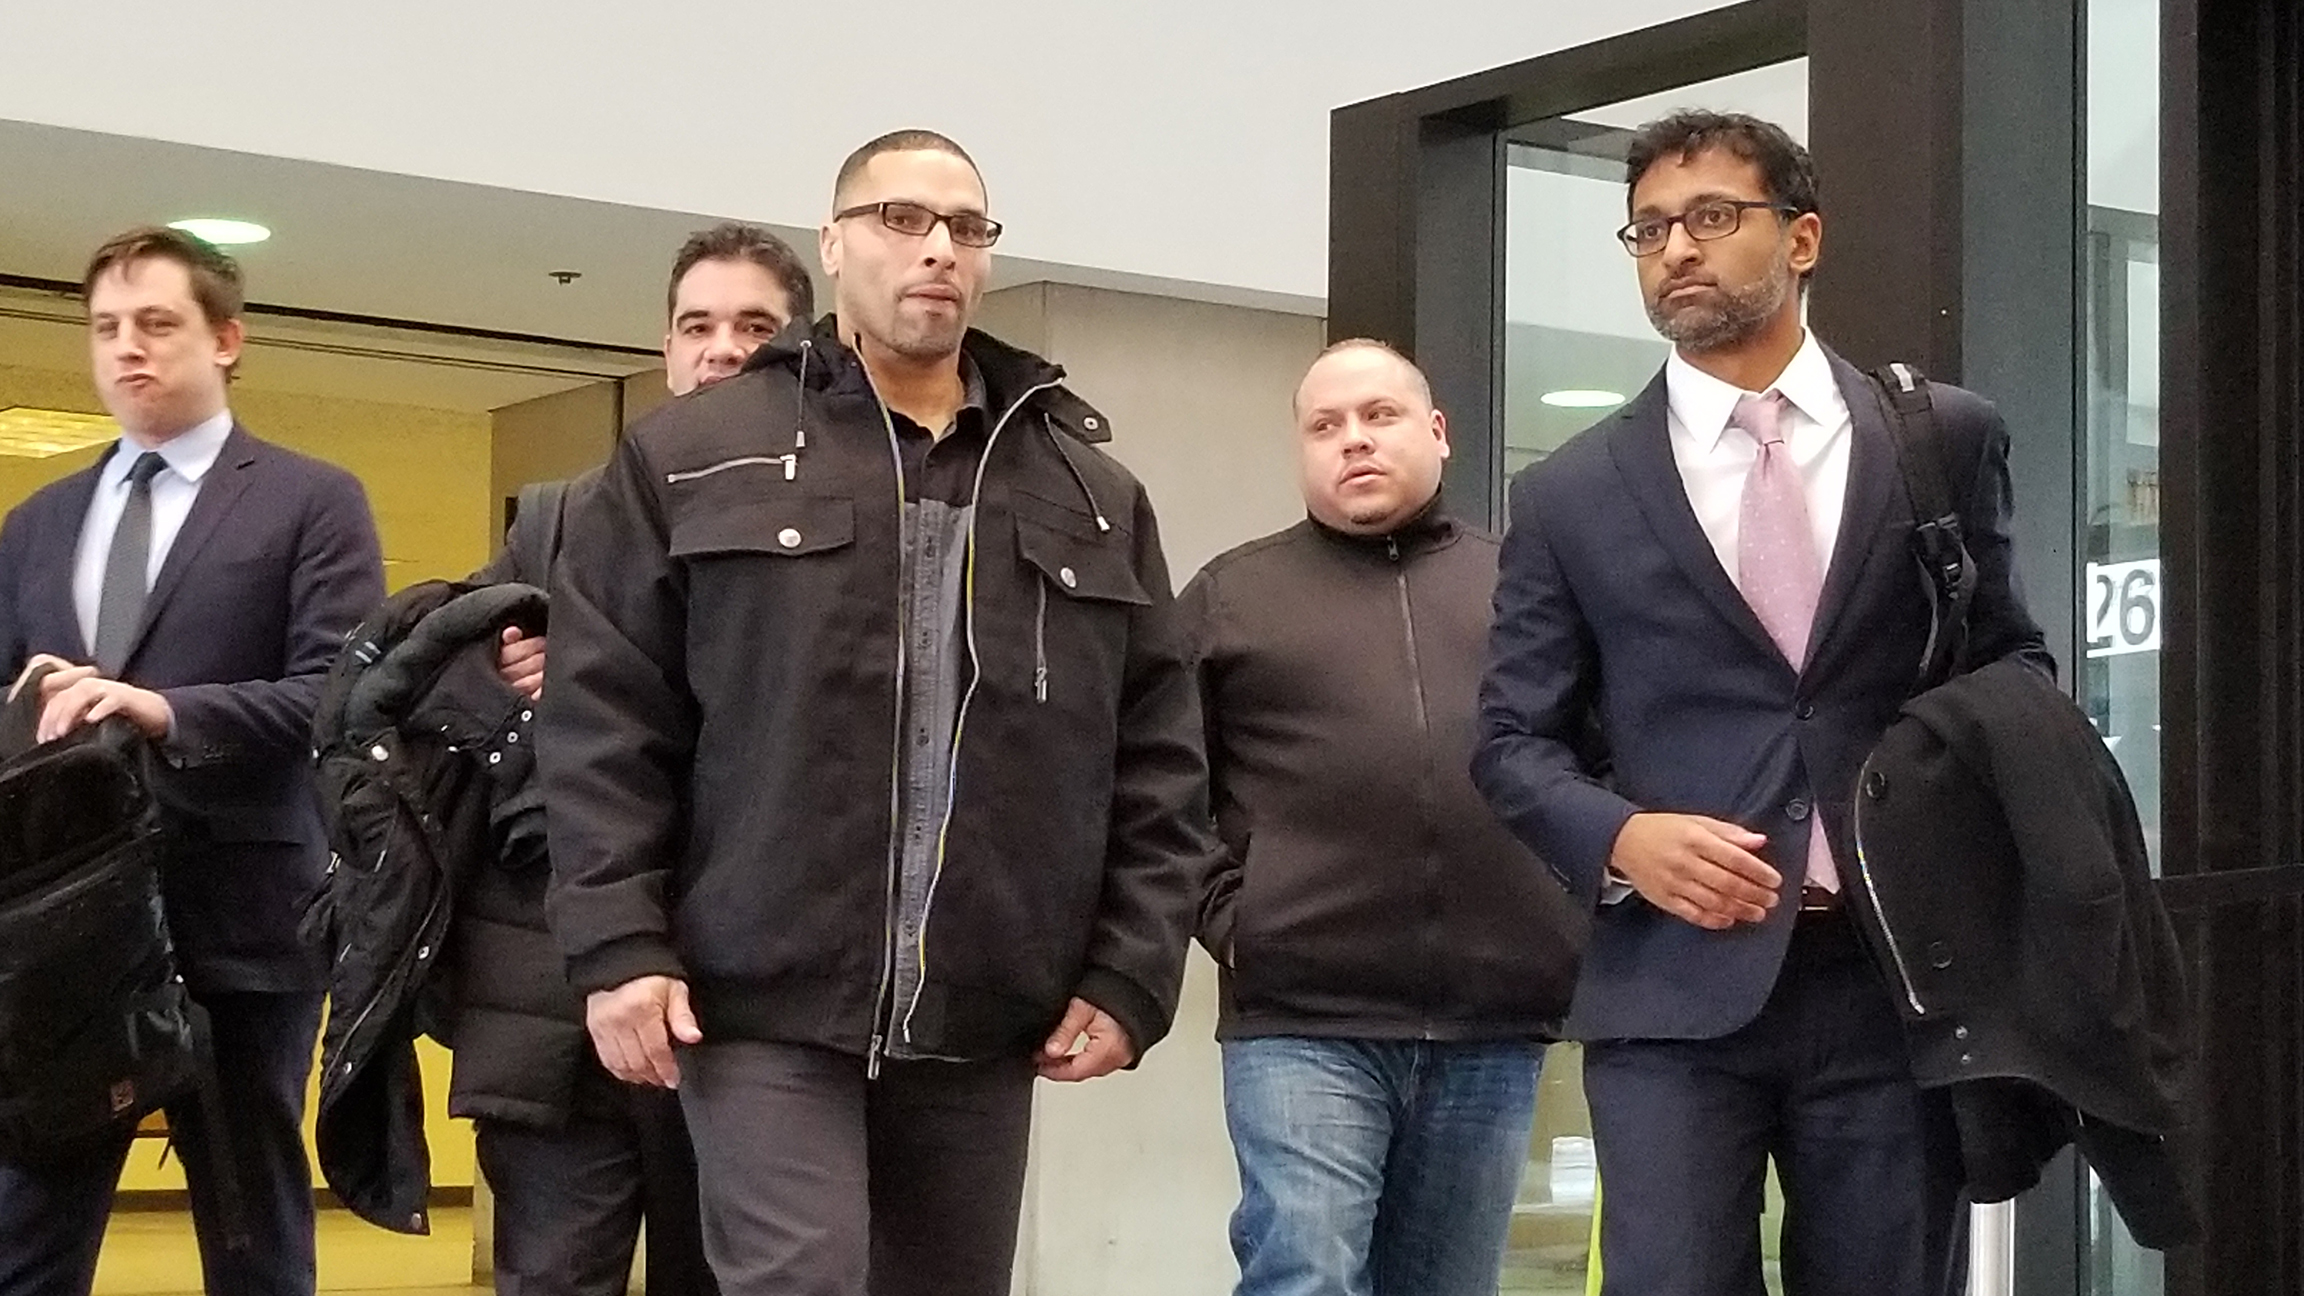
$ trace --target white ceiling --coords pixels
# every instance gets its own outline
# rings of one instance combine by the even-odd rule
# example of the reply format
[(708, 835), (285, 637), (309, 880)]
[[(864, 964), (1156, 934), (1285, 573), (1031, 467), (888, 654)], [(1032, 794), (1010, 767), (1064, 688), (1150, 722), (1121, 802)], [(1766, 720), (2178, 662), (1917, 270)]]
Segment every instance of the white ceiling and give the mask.
[[(201, 207), (274, 225), (276, 243), (249, 258), (258, 299), (646, 345), (658, 329), (649, 307), (673, 245), (710, 212), (805, 232), (822, 218), (832, 172), (847, 149), (888, 128), (928, 124), (956, 136), (979, 157), (1004, 222), (1000, 283), (1053, 279), (1317, 313), (1325, 292), (1329, 112), (1336, 108), (1707, 9), (1707, 0), (1621, 0), (1605, 5), (1519, 0), (1323, 0), (1319, 5), (1172, 0), (1156, 5), (890, 0), (827, 9), (768, 5), (682, 12), (605, 0), (402, 0), (390, 5), (318, 5), (287, 0), (208, 0), (197, 13), (157, 0), (9, 4), (0, 119), (75, 129), (60, 137), (15, 125), (0, 140), (0, 270), (63, 276), (111, 228)], [(582, 269), (586, 278), (562, 292), (543, 277), (553, 268)]]

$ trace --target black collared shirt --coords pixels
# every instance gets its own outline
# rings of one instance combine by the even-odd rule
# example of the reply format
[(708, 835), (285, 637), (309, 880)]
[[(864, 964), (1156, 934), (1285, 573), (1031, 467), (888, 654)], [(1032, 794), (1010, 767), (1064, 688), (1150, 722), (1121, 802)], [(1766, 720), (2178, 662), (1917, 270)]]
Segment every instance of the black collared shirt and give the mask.
[(974, 479), (992, 427), (985, 384), (976, 364), (963, 353), (960, 360), (965, 397), (950, 426), (940, 438), (900, 412), (888, 411), (902, 465), (906, 502), (915, 504), (927, 499), (963, 508), (973, 503)]

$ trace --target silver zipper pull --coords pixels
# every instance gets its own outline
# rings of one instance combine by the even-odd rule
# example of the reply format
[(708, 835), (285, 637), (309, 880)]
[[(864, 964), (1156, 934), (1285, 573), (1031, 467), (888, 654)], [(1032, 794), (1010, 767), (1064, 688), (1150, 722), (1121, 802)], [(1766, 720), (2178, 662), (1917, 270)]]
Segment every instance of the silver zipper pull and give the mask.
[(784, 464), (784, 477), (788, 482), (796, 479), (797, 459), (797, 454), (788, 454), (783, 456)]
[(1034, 686), (1036, 701), (1043, 703), (1047, 701), (1048, 693), (1047, 680), (1048, 672), (1045, 666), (1035, 667), (1034, 678)]
[(868, 1080), (876, 1080), (879, 1073), (881, 1056), (884, 1040), (881, 1034), (876, 1033), (872, 1038), (868, 1053), (867, 1076)]

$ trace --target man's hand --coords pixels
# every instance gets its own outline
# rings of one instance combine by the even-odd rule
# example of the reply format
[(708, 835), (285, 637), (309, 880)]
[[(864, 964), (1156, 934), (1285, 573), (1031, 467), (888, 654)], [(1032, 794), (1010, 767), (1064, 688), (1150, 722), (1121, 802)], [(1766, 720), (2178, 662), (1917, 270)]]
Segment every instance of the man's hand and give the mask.
[(498, 656), (499, 675), (505, 684), (531, 700), (540, 699), (546, 662), (546, 635), (525, 635), (518, 627), (507, 627), (503, 633)]
[(677, 1089), (679, 1072), (671, 1041), (692, 1045), (701, 1042), (702, 1035), (691, 1010), (685, 981), (661, 975), (639, 977), (614, 989), (589, 993), (586, 1003), (586, 1023), (602, 1065), (621, 1082)]
[(85, 725), (93, 725), (114, 714), (126, 715), (147, 737), (157, 741), (167, 737), (173, 725), (172, 709), (161, 694), (99, 676), (95, 666), (79, 666), (57, 671), (41, 681), (44, 704), (36, 735), (39, 742), (54, 741)]
[(1084, 1000), (1074, 997), (1063, 1020), (1044, 1045), (1036, 1062), (1040, 1076), (1054, 1081), (1075, 1082), (1098, 1078), (1128, 1066), (1134, 1059), (1134, 1049), (1125, 1030), (1111, 1016)]
[(1766, 844), (1765, 836), (1704, 816), (1662, 813), (1633, 814), (1615, 840), (1608, 867), (1654, 906), (1707, 930), (1725, 930), (1738, 923), (1761, 923), (1777, 902), (1781, 876), (1753, 853)]
[(31, 656), (11, 685), (6, 698), (12, 702), (20, 692), (34, 671), (44, 666), (60, 671), (76, 669), (75, 664), (52, 654), (38, 653)]

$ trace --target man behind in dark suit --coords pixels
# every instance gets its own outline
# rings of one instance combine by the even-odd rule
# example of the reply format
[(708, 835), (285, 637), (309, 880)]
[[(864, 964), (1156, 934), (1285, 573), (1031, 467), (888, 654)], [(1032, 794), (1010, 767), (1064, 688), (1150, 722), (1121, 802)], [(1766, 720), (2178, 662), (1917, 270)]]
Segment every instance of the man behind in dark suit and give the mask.
[[(1803, 328), (1802, 285), (1818, 265), (1823, 229), (1809, 156), (1779, 128), (1746, 116), (1685, 112), (1644, 127), (1629, 150), (1627, 246), (1652, 320), (1677, 350), (1642, 396), (1519, 476), (1512, 488), (1474, 776), (1494, 809), (1597, 914), (1567, 1033), (1582, 1040), (1603, 1195), (1604, 1290), (1614, 1296), (1756, 1296), (1764, 1290), (1759, 1226), (1767, 1161), (1774, 1160), (1785, 1195), (1783, 1286), (1794, 1296), (1946, 1296), (1964, 1272), (1958, 1151), (1947, 1105), (1913, 1083), (1893, 986), (1875, 969), (1841, 903), (1841, 890), (1865, 885), (1848, 813), (1860, 763), (1914, 687), (1931, 607), (1906, 545), (1912, 519), (1889, 429), (1863, 378)], [(2006, 428), (1988, 404), (1963, 390), (1934, 388), (1949, 472), (1979, 572), (1967, 664), (2019, 656), (2053, 671), (2012, 569)]]
[[(116, 713), (128, 717), (154, 741), (170, 851), (162, 871), (164, 902), (188, 988), (210, 1017), (227, 1127), (214, 1131), (189, 1097), (166, 1110), (190, 1192), (207, 1290), (213, 1296), (305, 1296), (314, 1290), (313, 1197), (300, 1123), (321, 1005), (321, 980), (296, 935), (301, 906), (322, 879), (326, 854), (309, 775), (309, 726), (322, 677), (346, 634), (384, 594), (378, 541), (362, 487), (346, 472), (256, 440), (234, 422), (225, 398), (243, 340), (240, 268), (209, 244), (173, 230), (136, 228), (100, 247), (84, 278), (96, 388), (126, 435), (99, 463), (35, 493), (0, 526), (0, 664), (13, 678), (44, 659), (68, 667), (44, 679), (40, 737), (48, 740)], [(87, 1293), (130, 1134), (125, 1130), (61, 1164), (0, 1165), (0, 1296)], [(215, 1155), (229, 1155), (248, 1245), (229, 1247)]]

